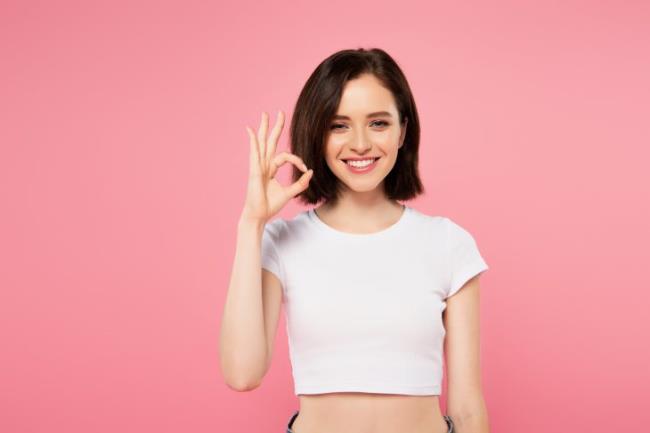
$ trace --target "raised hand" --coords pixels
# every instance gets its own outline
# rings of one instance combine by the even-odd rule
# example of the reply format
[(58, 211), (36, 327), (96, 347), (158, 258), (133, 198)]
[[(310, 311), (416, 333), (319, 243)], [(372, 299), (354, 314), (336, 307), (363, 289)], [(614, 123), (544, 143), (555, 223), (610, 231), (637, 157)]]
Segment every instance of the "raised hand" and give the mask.
[[(268, 129), (269, 117), (267, 113), (263, 111), (259, 129), (256, 135), (252, 129), (246, 126), (250, 141), (250, 165), (248, 186), (242, 218), (265, 223), (274, 215), (281, 210), (288, 201), (306, 189), (313, 174), (313, 170), (308, 168), (298, 156), (285, 151), (275, 155), (278, 140), (284, 124), (284, 113), (279, 110), (275, 125), (268, 138), (266, 137)], [(287, 186), (280, 184), (274, 177), (280, 167), (286, 162), (290, 162), (303, 172), (302, 176), (295, 182)]]

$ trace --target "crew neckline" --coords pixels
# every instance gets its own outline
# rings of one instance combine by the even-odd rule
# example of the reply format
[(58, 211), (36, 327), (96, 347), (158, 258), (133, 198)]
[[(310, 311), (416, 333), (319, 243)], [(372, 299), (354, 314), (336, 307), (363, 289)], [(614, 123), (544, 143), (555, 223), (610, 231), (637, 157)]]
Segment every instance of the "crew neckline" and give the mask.
[(316, 213), (314, 208), (309, 209), (307, 213), (309, 218), (312, 222), (323, 230), (340, 237), (367, 239), (379, 237), (387, 235), (397, 230), (401, 226), (402, 226), (410, 214), (412, 210), (409, 206), (402, 204), (403, 210), (399, 219), (390, 226), (379, 231), (368, 233), (359, 233), (345, 232), (334, 228), (324, 222)]

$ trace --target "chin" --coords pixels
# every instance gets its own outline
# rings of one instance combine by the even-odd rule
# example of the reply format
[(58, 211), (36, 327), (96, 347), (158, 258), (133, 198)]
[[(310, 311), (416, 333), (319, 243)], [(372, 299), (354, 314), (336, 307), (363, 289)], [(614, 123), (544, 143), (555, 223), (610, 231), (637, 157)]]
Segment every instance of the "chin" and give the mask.
[(374, 190), (379, 187), (383, 178), (377, 181), (376, 178), (370, 179), (370, 178), (363, 180), (354, 179), (350, 180), (339, 177), (339, 181), (343, 183), (349, 190), (356, 192), (369, 192)]

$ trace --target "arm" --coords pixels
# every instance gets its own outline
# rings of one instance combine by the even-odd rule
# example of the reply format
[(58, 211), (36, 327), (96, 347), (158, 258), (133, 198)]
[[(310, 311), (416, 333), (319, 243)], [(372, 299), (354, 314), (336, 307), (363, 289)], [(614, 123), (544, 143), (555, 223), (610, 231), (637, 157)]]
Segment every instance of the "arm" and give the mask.
[(443, 318), (447, 332), (444, 345), (448, 373), (447, 412), (454, 422), (457, 433), (489, 433), (489, 427), (487, 410), (482, 391), (480, 371), (479, 294), (479, 276), (475, 276), (464, 284), (462, 289), (447, 299), (447, 307), (444, 313)]
[(222, 317), (220, 340), (220, 364), (222, 373), (229, 387), (238, 391), (247, 391), (257, 387), (268, 370), (272, 354), (274, 338), (277, 329), (282, 297), (281, 283), (272, 273), (261, 269), (261, 243), (264, 224), (242, 218), (238, 225), (237, 246), (231, 278)]
[[(306, 189), (313, 173), (299, 157), (288, 152), (274, 154), (284, 122), (284, 113), (280, 111), (275, 125), (268, 138), (268, 114), (264, 111), (257, 134), (247, 126), (250, 147), (248, 184), (244, 209), (238, 222), (236, 252), (222, 318), (220, 337), (220, 367), (226, 382), (232, 389), (245, 391), (258, 387), (269, 366), (281, 303), (282, 295), (281, 283), (271, 272), (262, 270), (263, 244), (266, 223), (292, 198)], [(274, 178), (280, 166), (289, 162), (304, 172), (299, 179), (287, 187), (282, 185)]]

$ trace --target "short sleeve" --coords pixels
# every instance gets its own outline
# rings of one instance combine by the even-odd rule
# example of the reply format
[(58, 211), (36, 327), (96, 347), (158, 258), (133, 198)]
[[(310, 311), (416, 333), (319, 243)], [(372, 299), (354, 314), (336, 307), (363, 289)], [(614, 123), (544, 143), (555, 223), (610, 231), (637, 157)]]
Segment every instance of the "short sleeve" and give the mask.
[(261, 249), (261, 260), (262, 268), (266, 269), (274, 274), (282, 283), (284, 288), (284, 283), (283, 274), (278, 247), (280, 238), (282, 221), (281, 219), (277, 219), (266, 223), (263, 233)]
[(447, 297), (454, 295), (457, 291), (461, 289), (466, 282), (476, 275), (490, 269), (480, 253), (474, 238), (468, 231), (447, 217), (447, 232), (449, 263), (449, 273), (450, 273)]

